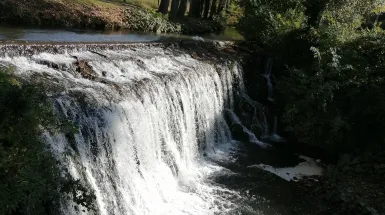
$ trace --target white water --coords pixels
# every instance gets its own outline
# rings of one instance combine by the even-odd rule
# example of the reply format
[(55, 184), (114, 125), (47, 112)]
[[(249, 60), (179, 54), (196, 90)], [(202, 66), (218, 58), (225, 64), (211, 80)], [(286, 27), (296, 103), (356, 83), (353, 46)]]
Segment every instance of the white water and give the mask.
[[(229, 156), (225, 149), (231, 147), (231, 136), (223, 115), (224, 109), (233, 107), (233, 88), (238, 84), (242, 89), (242, 72), (239, 66), (230, 62), (206, 63), (196, 60), (185, 54), (177, 54), (159, 47), (145, 46), (147, 47), (98, 50), (99, 55), (84, 48), (60, 48), (60, 53), (35, 51), (30, 55), (20, 55), (4, 56), (0, 58), (0, 63), (15, 66), (17, 75), (30, 81), (37, 80), (50, 87), (55, 112), (69, 119), (80, 129), (71, 139), (61, 134), (45, 134), (45, 138), (55, 150), (58, 156), (68, 167), (72, 175), (90, 186), (96, 195), (97, 214), (107, 215), (118, 214), (157, 214), (191, 214), (195, 215), (224, 214), (233, 210), (237, 207), (231, 200), (236, 198), (240, 194), (218, 186), (211, 182), (210, 177), (226, 172), (223, 168), (205, 159), (203, 152), (213, 158), (226, 160)], [(86, 60), (96, 73), (98, 77), (94, 80), (83, 79), (73, 65), (76, 61), (74, 57)], [(63, 213), (68, 214), (88, 213), (74, 210), (71, 204), (66, 202), (63, 206)], [(56, 69), (47, 66), (47, 62), (54, 64)]]
[[(252, 165), (247, 167), (251, 168), (255, 167), (269, 172), (278, 176), (287, 181), (293, 181), (297, 182), (303, 178), (304, 177), (315, 176), (319, 176), (323, 175), (323, 169), (317, 161), (311, 158), (301, 155), (298, 157), (304, 160), (304, 162), (298, 163), (296, 166), (292, 167), (278, 168), (268, 165), (264, 164)], [(316, 180), (318, 179), (313, 179)]]
[[(273, 64), (273, 59), (269, 58), (266, 63), (264, 72), (263, 76), (266, 80), (267, 90), (268, 94), (267, 96), (267, 100), (272, 101), (274, 101), (274, 89), (271, 80), (271, 76)], [(264, 132), (263, 139), (270, 139), (271, 141), (278, 142), (285, 142), (285, 140), (279, 135), (277, 131), (278, 129), (278, 120), (277, 116), (274, 116), (273, 129), (272, 133), (270, 133), (269, 128), (269, 127), (266, 123), (264, 127), (265, 128)], [(267, 118), (265, 114), (263, 122), (267, 122)]]

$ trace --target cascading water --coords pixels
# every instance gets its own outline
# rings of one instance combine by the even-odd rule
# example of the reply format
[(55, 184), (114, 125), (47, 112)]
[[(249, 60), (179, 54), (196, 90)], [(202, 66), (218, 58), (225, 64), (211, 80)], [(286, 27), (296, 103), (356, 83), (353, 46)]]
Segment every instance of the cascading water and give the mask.
[(271, 74), (273, 63), (272, 59), (270, 58), (266, 61), (265, 70), (263, 76), (266, 80), (267, 90), (268, 94), (267, 96), (267, 100), (272, 101), (274, 100), (273, 96), (273, 86), (271, 80)]
[[(221, 146), (231, 146), (231, 134), (223, 116), (224, 109), (233, 107), (235, 87), (240, 88), (239, 92), (244, 92), (241, 67), (233, 62), (210, 63), (197, 60), (187, 54), (167, 49), (161, 45), (37, 45), (35, 46), (2, 46), (3, 53), (9, 53), (0, 58), (1, 64), (14, 66), (16, 75), (29, 81), (38, 81), (48, 85), (55, 113), (72, 121), (79, 131), (74, 135), (54, 134), (45, 133), (44, 138), (53, 148), (59, 159), (68, 166), (71, 175), (89, 185), (96, 195), (97, 214), (109, 215), (114, 214), (224, 214), (238, 207), (232, 202), (239, 194), (221, 187), (210, 180), (214, 175), (226, 170), (204, 157), (215, 157), (219, 159), (229, 159), (225, 151), (221, 151)], [(64, 214), (72, 214), (89, 213), (74, 210), (71, 203), (65, 202), (62, 209)]]
[[(268, 58), (265, 66), (265, 70), (263, 76), (265, 77), (266, 81), (268, 95), (267, 96), (267, 100), (271, 102), (274, 102), (274, 91), (273, 86), (271, 80), (271, 76), (273, 64), (273, 60), (270, 58)], [(278, 129), (278, 117), (274, 115), (273, 122), (273, 129), (271, 133), (270, 133), (268, 124), (266, 122), (265, 126), (265, 130), (263, 139), (268, 139), (274, 142), (284, 142), (285, 140), (281, 137), (279, 135), (277, 131)], [(267, 120), (266, 115), (264, 115), (264, 122), (268, 121)]]

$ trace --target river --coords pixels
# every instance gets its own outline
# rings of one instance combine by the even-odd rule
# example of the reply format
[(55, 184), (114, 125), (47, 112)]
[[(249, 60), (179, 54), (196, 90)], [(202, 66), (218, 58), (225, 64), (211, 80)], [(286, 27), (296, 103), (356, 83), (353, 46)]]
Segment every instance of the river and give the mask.
[(237, 31), (232, 28), (226, 28), (224, 32), (219, 34), (213, 34), (193, 36), (170, 34), (141, 33), (139, 32), (129, 32), (124, 30), (118, 31), (105, 31), (83, 30), (71, 30), (49, 29), (26, 28), (2, 27), (0, 25), (0, 41), (29, 42), (66, 42), (70, 43), (73, 42), (77, 43), (94, 42), (131, 42), (129, 43), (138, 42), (148, 42), (171, 41), (183, 39), (210, 40), (208, 41), (217, 40), (243, 40), (243, 38)]

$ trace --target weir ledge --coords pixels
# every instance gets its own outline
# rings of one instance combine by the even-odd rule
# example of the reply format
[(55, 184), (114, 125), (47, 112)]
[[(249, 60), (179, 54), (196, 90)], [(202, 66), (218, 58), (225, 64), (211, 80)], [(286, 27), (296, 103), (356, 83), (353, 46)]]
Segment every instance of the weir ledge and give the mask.
[(130, 50), (141, 49), (162, 48), (166, 50), (171, 50), (175, 55), (179, 52), (192, 55), (192, 57), (207, 61), (213, 61), (226, 59), (239, 60), (245, 53), (239, 49), (235, 42), (229, 41), (206, 41), (184, 40), (177, 40), (175, 41), (148, 42), (146, 43), (118, 43), (114, 42), (110, 43), (21, 43), (23, 42), (17, 43), (14, 42), (10, 43), (4, 41), (0, 43), (0, 57), (26, 56), (30, 56), (42, 53), (61, 54), (72, 52), (80, 52), (89, 51), (96, 52), (104, 50), (117, 50), (132, 49)]

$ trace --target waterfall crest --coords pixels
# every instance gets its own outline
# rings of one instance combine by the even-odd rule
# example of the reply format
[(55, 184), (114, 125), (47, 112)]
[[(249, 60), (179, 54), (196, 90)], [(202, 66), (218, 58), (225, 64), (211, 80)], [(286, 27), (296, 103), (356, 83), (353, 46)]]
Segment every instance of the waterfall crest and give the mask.
[[(219, 151), (218, 146), (231, 144), (231, 134), (223, 115), (225, 109), (233, 109), (235, 92), (244, 92), (241, 67), (235, 62), (226, 61), (216, 62), (205, 62), (197, 60), (182, 52), (172, 51), (158, 45), (116, 46), (85, 46), (79, 45), (57, 46), (43, 45), (37, 48), (0, 47), (9, 54), (0, 57), (0, 64), (14, 66), (16, 75), (29, 81), (37, 81), (46, 84), (51, 90), (49, 94), (56, 115), (69, 119), (79, 129), (74, 136), (45, 133), (44, 138), (53, 148), (59, 159), (68, 166), (71, 175), (89, 185), (96, 195), (97, 214), (109, 215), (114, 214), (205, 214), (225, 213), (237, 207), (229, 200), (229, 196), (238, 196), (236, 192), (225, 189), (211, 182), (209, 178), (224, 169), (209, 161), (204, 156), (221, 156), (226, 160), (228, 155)], [(76, 211), (71, 203), (63, 202), (63, 214), (88, 214), (89, 212)]]

